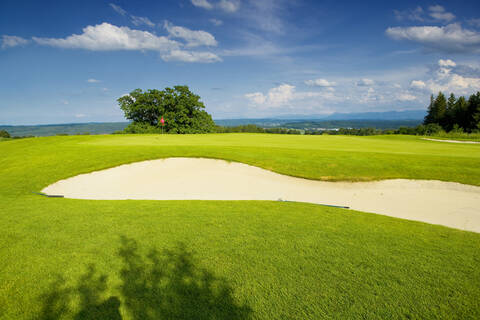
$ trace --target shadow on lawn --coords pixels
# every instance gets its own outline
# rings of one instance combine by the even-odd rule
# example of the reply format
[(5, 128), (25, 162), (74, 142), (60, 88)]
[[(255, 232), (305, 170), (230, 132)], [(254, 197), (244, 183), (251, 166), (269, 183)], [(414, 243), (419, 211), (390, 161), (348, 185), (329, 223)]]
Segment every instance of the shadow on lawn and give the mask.
[[(136, 241), (122, 236), (121, 244), (118, 254), (123, 263), (120, 273), (121, 284), (118, 289), (122, 298), (114, 296), (106, 297), (108, 275), (98, 274), (94, 266), (90, 265), (74, 287), (69, 287), (62, 278), (58, 278), (42, 297), (43, 306), (39, 319), (58, 319), (62, 318), (85, 319), (122, 319), (120, 308), (123, 302), (123, 308), (131, 319), (249, 319), (252, 312), (248, 306), (236, 303), (232, 295), (233, 291), (225, 279), (217, 277), (207, 270), (196, 265), (193, 254), (181, 244), (173, 250), (165, 250), (161, 252), (153, 249), (144, 258), (140, 254)], [(78, 303), (74, 313), (71, 306)]]

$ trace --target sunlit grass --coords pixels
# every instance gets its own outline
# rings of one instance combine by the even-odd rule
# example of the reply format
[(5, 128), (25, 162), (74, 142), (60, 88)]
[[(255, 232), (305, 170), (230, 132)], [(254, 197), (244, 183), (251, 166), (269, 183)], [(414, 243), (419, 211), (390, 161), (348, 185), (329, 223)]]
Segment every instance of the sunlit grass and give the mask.
[(436, 179), (480, 185), (480, 146), (428, 142), (415, 137), (393, 136), (365, 137), (293, 136), (242, 134), (184, 136), (81, 136), (38, 138), (3, 141), (0, 146), (0, 319), (66, 318), (143, 319), (164, 317), (189, 318), (194, 312), (197, 319), (221, 318), (242, 319), (395, 318), (480, 318), (480, 234), (372, 214), (299, 203), (256, 201), (94, 201), (44, 198), (30, 193), (63, 178), (124, 163), (171, 156), (212, 157), (244, 162), (283, 173), (315, 179), (369, 180), (398, 177)]

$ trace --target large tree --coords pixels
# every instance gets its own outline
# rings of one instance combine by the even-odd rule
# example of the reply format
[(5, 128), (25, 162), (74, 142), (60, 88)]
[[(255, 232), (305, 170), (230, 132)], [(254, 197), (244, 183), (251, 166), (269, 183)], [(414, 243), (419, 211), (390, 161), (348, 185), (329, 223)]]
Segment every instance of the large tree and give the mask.
[(447, 101), (444, 94), (440, 91), (438, 95), (434, 100), (433, 98), (433, 94), (431, 97), (431, 101), (427, 113), (428, 111), (426, 118), (425, 116), (424, 124), (435, 123), (442, 125), (445, 122), (447, 106)]
[(480, 129), (480, 92), (475, 93), (477, 94), (472, 94), (469, 99), (468, 101), (467, 118), (468, 116), (467, 121), (468, 125), (466, 129), (469, 131), (477, 130)]
[(5, 130), (0, 130), (0, 138), (9, 138), (11, 137), (9, 133)]
[(162, 91), (154, 89), (143, 91), (139, 89), (134, 90), (128, 95), (123, 96), (117, 100), (127, 119), (132, 120), (132, 123), (126, 128), (126, 132), (157, 132), (161, 130), (160, 119), (163, 117), (165, 121), (164, 131), (170, 133), (206, 133), (215, 131), (215, 125), (210, 115), (204, 109), (205, 107), (199, 96), (191, 92), (187, 86), (176, 86), (173, 88), (166, 88)]

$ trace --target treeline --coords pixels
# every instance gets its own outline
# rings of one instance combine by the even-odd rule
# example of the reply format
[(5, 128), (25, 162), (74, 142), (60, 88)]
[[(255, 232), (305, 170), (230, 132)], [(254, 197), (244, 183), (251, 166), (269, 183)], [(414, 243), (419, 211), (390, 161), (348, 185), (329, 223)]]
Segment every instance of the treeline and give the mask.
[(445, 96), (441, 91), (437, 96), (438, 97), (431, 96), (430, 102), (424, 122), (425, 125), (432, 124), (438, 124), (441, 128), (447, 132), (453, 131), (461, 131), (470, 133), (480, 131), (480, 92), (471, 95), (468, 100), (465, 97), (461, 96), (457, 99), (452, 92), (447, 100)]
[(302, 130), (283, 128), (263, 128), (253, 124), (247, 124), (249, 125), (230, 126), (232, 127), (220, 126), (216, 126), (215, 132), (218, 133), (261, 133), (284, 134), (302, 134)]
[(305, 131), (305, 135), (320, 135), (324, 134), (333, 135), (354, 135), (359, 136), (382, 135), (394, 134), (415, 135), (436, 135), (445, 131), (437, 124), (429, 124), (427, 125), (419, 125), (415, 127), (401, 127), (397, 129), (387, 129), (365, 128), (340, 128), (336, 130), (309, 130)]

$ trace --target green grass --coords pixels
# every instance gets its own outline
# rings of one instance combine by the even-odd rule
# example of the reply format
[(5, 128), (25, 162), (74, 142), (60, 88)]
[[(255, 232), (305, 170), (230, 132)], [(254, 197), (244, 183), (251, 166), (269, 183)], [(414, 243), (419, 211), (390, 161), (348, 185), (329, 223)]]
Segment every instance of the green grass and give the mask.
[(447, 133), (443, 132), (445, 133), (439, 133), (431, 138), (448, 139), (456, 140), (473, 141), (480, 141), (480, 133), (471, 133), (451, 132)]
[(182, 136), (165, 135), (113, 136), (78, 136), (39, 138), (3, 141), (0, 146), (0, 319), (159, 319), (307, 319), (330, 318), (480, 318), (480, 234), (371, 214), (300, 203), (257, 201), (94, 201), (44, 198), (30, 193), (63, 178), (124, 163), (171, 156), (209, 157), (240, 161), (287, 174), (314, 179), (339, 180), (366, 180), (390, 178), (412, 178), (435, 179), (480, 185), (480, 147), (476, 145), (459, 145), (424, 141), (417, 137), (395, 136), (356, 137), (336, 136), (299, 136), (240, 134)]

